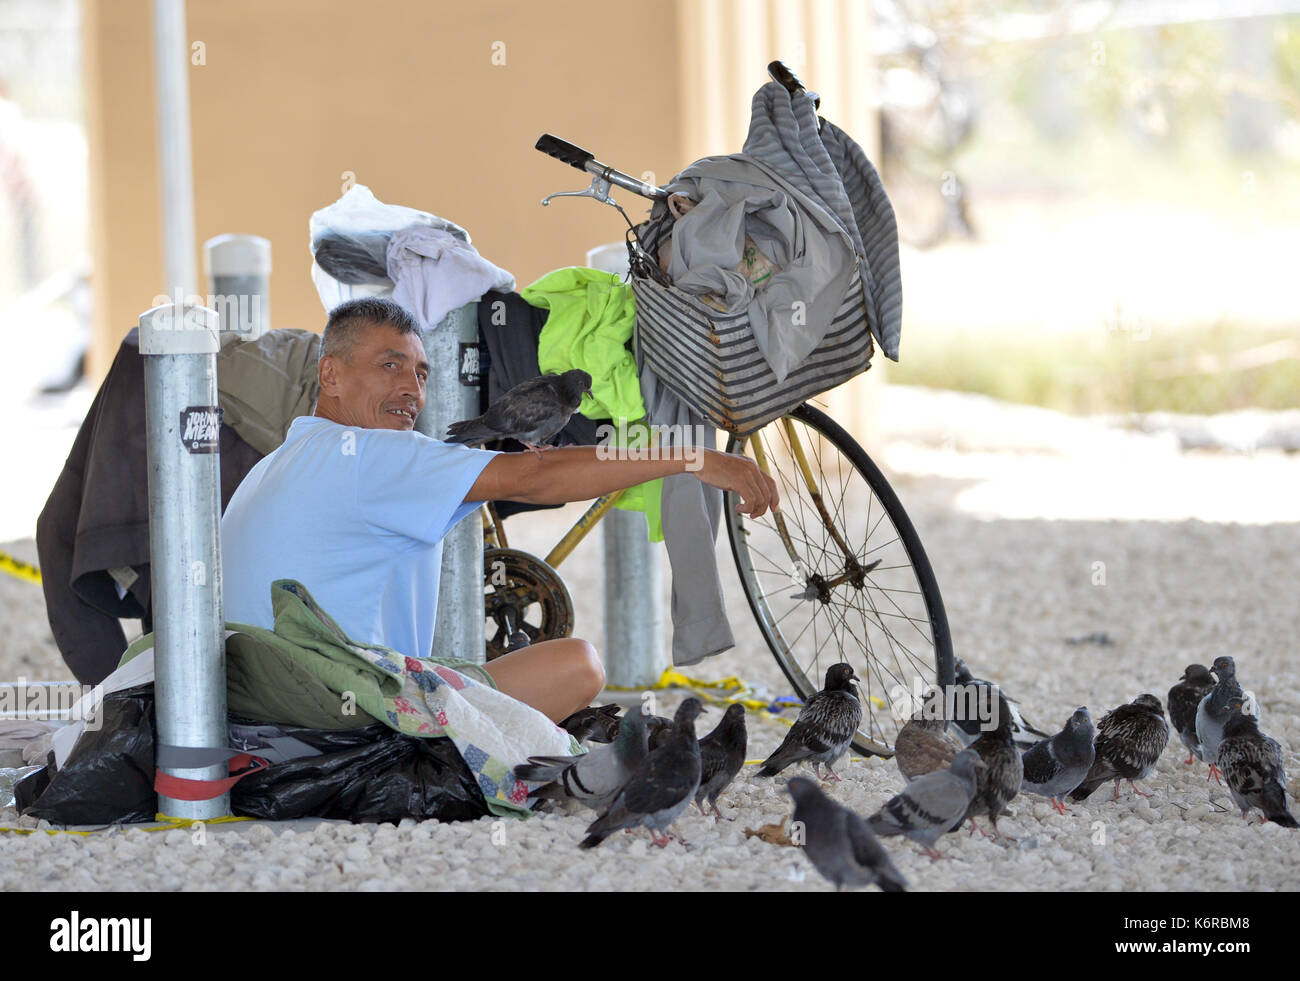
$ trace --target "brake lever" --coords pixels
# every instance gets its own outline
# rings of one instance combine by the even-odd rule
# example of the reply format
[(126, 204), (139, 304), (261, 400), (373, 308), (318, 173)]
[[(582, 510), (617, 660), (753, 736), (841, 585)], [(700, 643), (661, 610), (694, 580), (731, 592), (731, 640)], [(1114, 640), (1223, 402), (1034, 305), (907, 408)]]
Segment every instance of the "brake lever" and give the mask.
[(542, 206), (547, 206), (552, 198), (568, 196), (580, 197), (584, 196), (591, 197), (603, 203), (618, 207), (610, 193), (612, 186), (610, 182), (597, 174), (592, 180), (591, 184), (586, 190), (567, 192), (556, 192), (546, 196), (541, 202)]

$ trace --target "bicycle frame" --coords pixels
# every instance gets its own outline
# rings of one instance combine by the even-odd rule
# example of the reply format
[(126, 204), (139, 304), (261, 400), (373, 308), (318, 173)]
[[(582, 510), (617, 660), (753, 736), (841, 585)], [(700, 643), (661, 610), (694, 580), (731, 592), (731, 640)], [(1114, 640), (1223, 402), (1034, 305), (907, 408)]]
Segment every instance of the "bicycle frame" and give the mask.
[[(596, 499), (544, 558), (544, 563), (556, 569), (572, 552), (622, 496), (623, 491), (619, 490)], [(489, 502), (481, 511), (484, 530), (484, 540), (487, 547), (508, 547), (501, 519), (497, 516), (494, 506)]]

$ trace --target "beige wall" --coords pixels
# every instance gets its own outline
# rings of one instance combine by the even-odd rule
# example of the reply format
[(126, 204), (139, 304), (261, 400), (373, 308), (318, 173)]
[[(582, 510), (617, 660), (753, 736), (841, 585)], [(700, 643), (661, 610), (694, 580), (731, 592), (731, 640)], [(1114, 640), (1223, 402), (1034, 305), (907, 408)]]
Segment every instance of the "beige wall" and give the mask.
[[(539, 133), (551, 131), (579, 142), (622, 169), (669, 174), (681, 159), (673, 2), (650, 0), (623, 7), (574, 2), (417, 3), (375, 0), (362, 4), (332, 0), (190, 0), (188, 36), (204, 43), (206, 65), (190, 67), (197, 249), (205, 239), (229, 231), (263, 235), (272, 241), (274, 326), (321, 327), (324, 315), (308, 276), (307, 217), (340, 195), (347, 170), (384, 200), (432, 211), (466, 226), (481, 253), (527, 283), (552, 267), (581, 262), (588, 246), (621, 237), (618, 213), (589, 201), (565, 201), (544, 210), (537, 203), (546, 192), (584, 186), (583, 176), (531, 149)], [(163, 286), (149, 4), (144, 0), (86, 0), (86, 40), (97, 307), (100, 313), (93, 371), (101, 373), (120, 339)], [(630, 80), (626, 66), (642, 59), (658, 68), (651, 79)], [(494, 51), (504, 53), (505, 65), (493, 64)]]
[[(867, 0), (638, 0), (634, 3), (515, 0), (428, 2), (403, 0), (189, 0), (188, 38), (203, 45), (203, 64), (189, 67), (197, 242), (201, 277), (202, 241), (227, 231), (263, 235), (273, 242), (272, 326), (322, 327), (324, 314), (310, 281), (307, 224), (310, 213), (340, 196), (347, 171), (383, 200), (431, 211), (466, 226), (481, 254), (512, 272), (522, 286), (554, 267), (582, 262), (587, 247), (622, 237), (622, 220), (615, 211), (586, 199), (537, 204), (547, 192), (584, 187), (584, 176), (531, 149), (545, 130), (577, 142), (620, 169), (665, 180), (701, 154), (739, 151), (748, 124), (750, 99), (772, 57), (785, 57), (825, 97), (824, 111), (871, 149), (875, 142), (866, 77)], [(146, 0), (83, 0), (97, 326), (90, 371), (102, 376), (122, 336), (165, 287), (161, 251), (150, 5)], [(615, 195), (634, 218), (645, 211), (640, 198)]]

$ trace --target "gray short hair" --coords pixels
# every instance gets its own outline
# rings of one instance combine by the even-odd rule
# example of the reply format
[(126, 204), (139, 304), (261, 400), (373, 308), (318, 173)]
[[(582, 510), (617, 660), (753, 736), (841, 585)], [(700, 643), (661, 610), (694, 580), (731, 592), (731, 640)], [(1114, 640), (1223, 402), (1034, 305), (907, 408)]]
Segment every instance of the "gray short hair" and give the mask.
[(405, 308), (388, 299), (371, 297), (349, 300), (335, 307), (330, 313), (323, 335), (320, 351), (321, 358), (327, 355), (347, 360), (364, 330), (371, 326), (383, 325), (391, 327), (402, 334), (420, 334), (418, 322)]

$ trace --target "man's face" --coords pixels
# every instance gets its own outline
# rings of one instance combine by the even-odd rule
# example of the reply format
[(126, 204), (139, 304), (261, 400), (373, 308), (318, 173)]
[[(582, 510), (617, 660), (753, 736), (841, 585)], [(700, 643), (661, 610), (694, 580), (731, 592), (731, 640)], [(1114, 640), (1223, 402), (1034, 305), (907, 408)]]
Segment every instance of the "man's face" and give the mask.
[(403, 334), (386, 324), (369, 326), (346, 358), (322, 357), (320, 371), (322, 401), (329, 398), (331, 414), (341, 424), (365, 428), (382, 428), (408, 431), (413, 429), (415, 419), (425, 404), (429, 367), (422, 344), (417, 334)]

